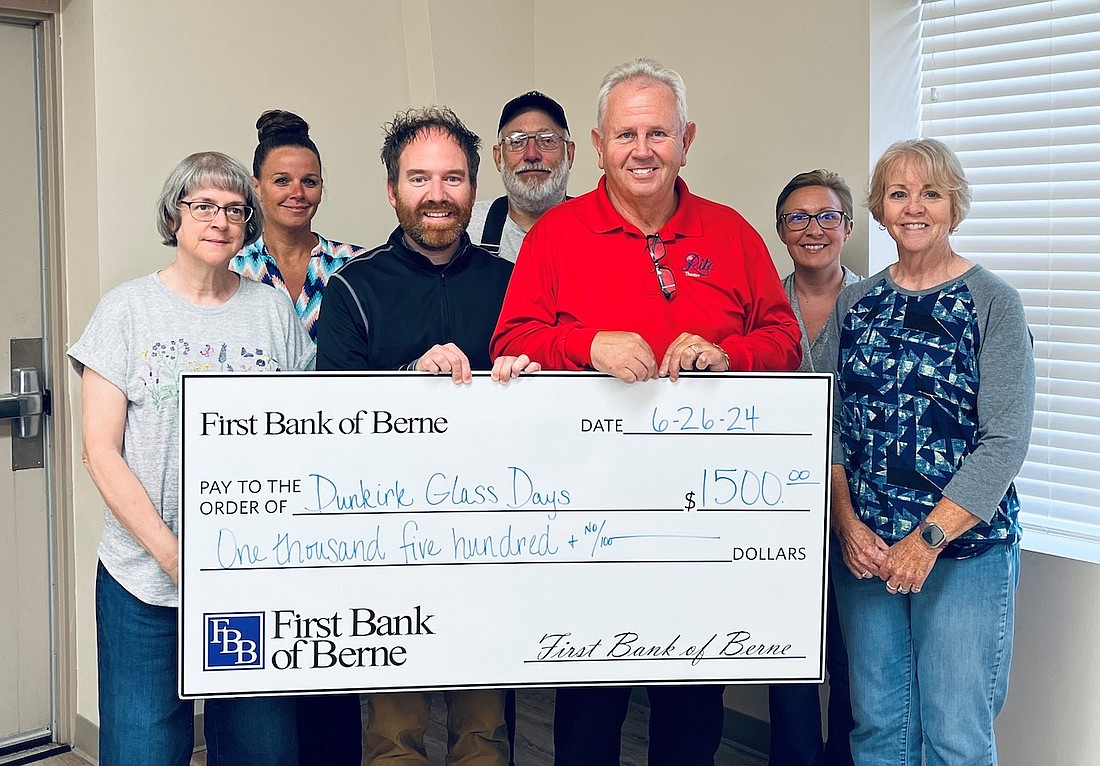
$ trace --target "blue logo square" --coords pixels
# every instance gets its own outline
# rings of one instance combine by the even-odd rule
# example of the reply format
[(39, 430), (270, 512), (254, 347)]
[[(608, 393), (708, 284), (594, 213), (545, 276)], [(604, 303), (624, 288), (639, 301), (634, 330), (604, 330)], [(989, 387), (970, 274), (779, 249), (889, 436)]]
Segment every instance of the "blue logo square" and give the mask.
[(264, 656), (264, 612), (235, 612), (233, 613), (210, 613), (204, 615), (205, 627), (205, 657), (204, 670), (261, 669), (265, 667)]

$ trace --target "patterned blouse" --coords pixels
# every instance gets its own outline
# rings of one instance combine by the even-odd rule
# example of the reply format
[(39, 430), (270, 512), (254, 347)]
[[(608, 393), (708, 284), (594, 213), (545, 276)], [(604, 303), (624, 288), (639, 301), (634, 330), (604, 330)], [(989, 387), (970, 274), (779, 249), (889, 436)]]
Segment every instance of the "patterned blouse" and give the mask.
[(304, 283), (300, 294), (295, 301), (285, 283), (274, 257), (270, 255), (262, 238), (244, 249), (230, 261), (229, 269), (249, 279), (272, 286), (286, 294), (294, 303), (295, 309), (307, 330), (312, 340), (316, 341), (316, 326), (325, 287), (330, 277), (349, 260), (366, 251), (362, 246), (331, 241), (316, 233), (318, 242), (311, 254)]
[(943, 554), (956, 559), (976, 555), (994, 544), (1014, 544), (1020, 537), (1018, 496), (1012, 480), (1026, 458), (1032, 421), (1035, 383), (1031, 338), (1019, 295), (1012, 287), (979, 265), (957, 278), (927, 290), (913, 291), (896, 286), (887, 270), (842, 291), (833, 318), (838, 353), (839, 439), (849, 476), (851, 496), (859, 517), (884, 540), (893, 543), (908, 535), (944, 495), (983, 520), (949, 545)]

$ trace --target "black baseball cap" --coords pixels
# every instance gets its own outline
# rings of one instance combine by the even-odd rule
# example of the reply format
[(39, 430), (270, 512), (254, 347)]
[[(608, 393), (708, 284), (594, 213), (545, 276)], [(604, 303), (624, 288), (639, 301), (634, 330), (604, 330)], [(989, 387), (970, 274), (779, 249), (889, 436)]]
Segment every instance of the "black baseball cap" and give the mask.
[(538, 109), (549, 115), (565, 131), (569, 130), (564, 110), (558, 102), (538, 91), (533, 90), (514, 98), (504, 105), (498, 126), (498, 134), (503, 126), (518, 114), (531, 109)]

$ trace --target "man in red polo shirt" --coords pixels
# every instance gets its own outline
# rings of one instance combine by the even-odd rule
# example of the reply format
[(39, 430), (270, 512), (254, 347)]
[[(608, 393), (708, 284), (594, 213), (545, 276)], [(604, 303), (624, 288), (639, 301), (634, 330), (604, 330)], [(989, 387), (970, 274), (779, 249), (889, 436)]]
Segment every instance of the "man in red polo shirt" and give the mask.
[[(491, 356), (525, 354), (548, 370), (600, 370), (629, 383), (667, 376), (675, 381), (681, 370), (791, 371), (801, 363), (800, 331), (766, 247), (758, 233), (733, 209), (692, 195), (679, 176), (697, 129), (688, 119), (683, 81), (678, 74), (651, 60), (641, 59), (614, 68), (605, 78), (598, 99), (598, 128), (591, 134), (604, 174), (595, 191), (562, 203), (543, 214), (524, 240), (491, 345)], [(649, 766), (711, 766), (721, 739), (723, 718), (722, 685), (648, 687), (651, 710)], [(615, 766), (619, 764), (620, 732), (629, 701), (629, 687), (559, 688), (555, 716), (555, 763), (559, 766)]]

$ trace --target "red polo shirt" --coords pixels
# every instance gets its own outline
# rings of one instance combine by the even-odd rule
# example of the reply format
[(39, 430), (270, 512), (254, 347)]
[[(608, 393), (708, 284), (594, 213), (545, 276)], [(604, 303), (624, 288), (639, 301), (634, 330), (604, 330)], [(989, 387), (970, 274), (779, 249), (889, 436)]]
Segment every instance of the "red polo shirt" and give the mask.
[[(526, 354), (549, 370), (579, 370), (591, 368), (591, 344), (598, 331), (634, 331), (650, 345), (658, 362), (681, 332), (694, 333), (721, 346), (729, 357), (732, 371), (797, 370), (801, 356), (799, 327), (764, 242), (747, 221), (732, 208), (692, 195), (682, 179), (677, 179), (678, 208), (660, 232), (641, 232), (614, 209), (602, 178), (594, 191), (556, 206), (542, 216), (524, 239), (491, 344), (491, 356)], [(677, 288), (671, 301), (662, 294), (646, 242), (646, 234), (659, 234), (667, 252), (661, 262), (671, 270)]]

